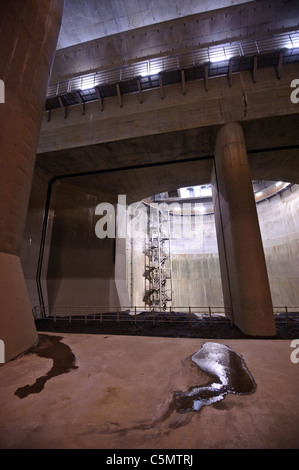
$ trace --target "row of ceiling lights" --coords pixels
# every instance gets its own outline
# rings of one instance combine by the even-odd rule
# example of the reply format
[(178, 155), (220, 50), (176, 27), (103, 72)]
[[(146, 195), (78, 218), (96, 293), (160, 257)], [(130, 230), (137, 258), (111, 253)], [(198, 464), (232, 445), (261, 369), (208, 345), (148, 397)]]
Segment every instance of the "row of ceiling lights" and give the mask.
[(58, 83), (49, 85), (47, 95), (48, 97), (77, 90), (89, 90), (101, 84), (111, 83), (139, 76), (145, 76), (156, 75), (163, 71), (171, 70), (208, 62), (212, 63), (216, 63), (229, 60), (235, 57), (239, 57), (286, 49), (293, 49), (299, 47), (299, 31), (281, 34), (264, 40), (250, 40), (222, 45), (218, 45), (200, 49), (177, 56), (171, 56), (147, 60), (129, 65), (113, 70), (99, 71), (87, 74)]

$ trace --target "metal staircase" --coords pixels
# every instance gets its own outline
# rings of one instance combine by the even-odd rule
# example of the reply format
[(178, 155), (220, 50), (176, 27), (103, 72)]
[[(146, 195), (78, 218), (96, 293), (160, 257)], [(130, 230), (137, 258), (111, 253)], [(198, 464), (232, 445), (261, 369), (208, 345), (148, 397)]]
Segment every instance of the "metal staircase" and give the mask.
[(172, 268), (170, 234), (170, 224), (169, 211), (166, 206), (160, 205), (157, 207), (148, 207), (148, 240), (145, 252), (145, 289), (144, 302), (153, 310), (164, 311), (171, 305), (172, 299)]

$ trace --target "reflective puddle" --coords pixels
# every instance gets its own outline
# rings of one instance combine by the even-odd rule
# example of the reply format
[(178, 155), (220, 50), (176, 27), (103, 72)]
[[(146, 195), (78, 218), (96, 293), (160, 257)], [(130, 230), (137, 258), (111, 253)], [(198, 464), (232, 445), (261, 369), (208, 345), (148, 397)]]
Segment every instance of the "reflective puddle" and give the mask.
[(191, 360), (201, 369), (214, 379), (208, 385), (193, 387), (186, 391), (174, 393), (170, 408), (179, 412), (200, 411), (203, 406), (212, 404), (224, 399), (226, 395), (230, 393), (240, 395), (253, 393), (256, 388), (255, 382), (248, 369), (242, 357), (234, 351), (225, 345), (218, 343), (208, 342), (203, 345), (199, 351), (192, 355)]
[(240, 395), (253, 393), (256, 388), (256, 384), (241, 355), (240, 355), (225, 345), (219, 343), (207, 342), (195, 353), (191, 357), (192, 362), (198, 366), (200, 370), (204, 372), (210, 376), (212, 380), (207, 385), (190, 387), (187, 391), (177, 391), (173, 393), (168, 407), (165, 412), (161, 416), (150, 423), (144, 423), (128, 428), (121, 428), (113, 430), (109, 430), (110, 433), (125, 433), (135, 430), (151, 430), (166, 421), (169, 429), (175, 429), (186, 424), (186, 420), (172, 422), (169, 419), (173, 413), (199, 412), (203, 407), (220, 401), (224, 399), (226, 395), (230, 393)]

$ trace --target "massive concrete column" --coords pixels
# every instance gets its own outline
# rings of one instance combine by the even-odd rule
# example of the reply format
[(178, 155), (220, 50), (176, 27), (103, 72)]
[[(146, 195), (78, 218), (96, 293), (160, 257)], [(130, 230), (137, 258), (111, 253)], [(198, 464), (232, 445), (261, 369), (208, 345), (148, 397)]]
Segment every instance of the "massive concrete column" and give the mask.
[(21, 242), (24, 230), (31, 186), (36, 152), (47, 88), (58, 38), (64, 4), (63, 0), (15, 0), (0, 3), (0, 77), (5, 83), (5, 103), (0, 104), (0, 121), (1, 125), (0, 138), (0, 338), (5, 342), (5, 360), (7, 361), (31, 347), (38, 340), (19, 257)]
[(270, 290), (264, 254), (260, 232), (247, 154), (242, 127), (237, 123), (227, 123), (219, 130), (216, 143), (214, 173), (213, 177), (214, 207), (219, 253), (224, 299), (225, 304), (232, 307), (231, 315), (235, 324), (245, 333), (249, 335), (266, 336), (274, 336), (276, 332)]

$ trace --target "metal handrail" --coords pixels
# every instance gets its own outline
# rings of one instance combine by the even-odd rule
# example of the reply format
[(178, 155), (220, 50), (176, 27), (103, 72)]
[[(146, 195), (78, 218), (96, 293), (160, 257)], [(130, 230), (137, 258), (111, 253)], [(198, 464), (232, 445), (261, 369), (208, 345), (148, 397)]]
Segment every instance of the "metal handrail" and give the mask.
[(77, 76), (73, 78), (49, 85), (47, 93), (47, 98), (69, 93), (75, 90), (82, 89), (91, 89), (102, 84), (114, 84), (123, 80), (132, 79), (139, 76), (148, 76), (156, 74), (160, 72), (170, 71), (203, 64), (209, 62), (219, 62), (233, 58), (237, 58), (262, 54), (272, 52), (276, 52), (285, 48), (294, 48), (299, 47), (299, 32), (295, 31), (290, 33), (282, 33), (266, 39), (251, 39), (239, 42), (231, 43), (200, 48), (180, 55), (160, 57), (136, 62), (131, 64), (114, 69), (105, 70), (100, 68), (94, 72)]
[[(211, 326), (214, 321), (233, 324), (232, 320), (226, 316), (225, 312), (229, 311), (232, 307), (216, 306), (196, 306), (170, 307), (165, 310), (154, 309), (144, 306), (124, 306), (120, 307), (110, 306), (69, 306), (36, 306), (32, 309), (35, 320), (53, 320), (54, 322), (62, 320), (66, 320), (70, 323), (83, 320), (85, 324), (91, 321), (95, 321), (100, 323), (111, 321), (118, 323), (125, 321), (138, 322), (152, 322), (154, 325), (159, 322), (178, 323), (188, 322), (191, 325), (197, 320), (201, 319), (208, 320)], [(295, 312), (299, 314), (299, 306), (274, 306), (273, 311), (274, 315), (278, 315), (278, 313), (274, 311), (279, 310), (279, 314), (282, 315), (281, 319), (275, 318), (275, 321), (279, 323), (287, 323), (290, 327), (290, 320)]]

